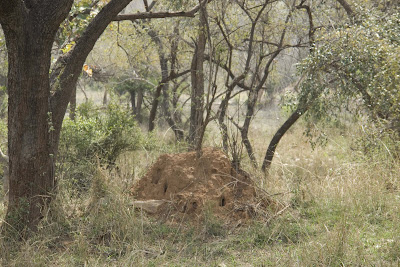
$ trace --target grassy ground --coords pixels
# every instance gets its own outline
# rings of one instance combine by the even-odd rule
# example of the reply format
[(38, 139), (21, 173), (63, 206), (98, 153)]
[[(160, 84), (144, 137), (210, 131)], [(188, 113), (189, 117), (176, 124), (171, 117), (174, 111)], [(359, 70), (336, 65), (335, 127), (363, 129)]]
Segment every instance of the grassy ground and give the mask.
[[(400, 262), (400, 163), (391, 159), (390, 154), (382, 152), (372, 160), (352, 149), (356, 135), (345, 129), (329, 131), (329, 145), (312, 150), (302, 133), (301, 122), (282, 139), (268, 178), (252, 169), (245, 159), (244, 168), (251, 174), (258, 185), (284, 204), (286, 208), (269, 221), (261, 220), (236, 228), (219, 221), (211, 214), (206, 214), (204, 222), (196, 225), (185, 223), (170, 225), (164, 222), (158, 222), (133, 209), (129, 189), (133, 182), (140, 177), (160, 153), (172, 150), (165, 146), (156, 151), (139, 151), (126, 154), (118, 161), (119, 171), (111, 173), (99, 168), (89, 194), (79, 197), (71, 197), (68, 187), (61, 182), (59, 195), (53, 204), (54, 208), (42, 223), (38, 233), (18, 245), (2, 242), (0, 254), (3, 266), (304, 266), (398, 266)], [(252, 132), (252, 141), (260, 161), (279, 119), (279, 113), (269, 117), (264, 113), (258, 113)], [(216, 145), (216, 129), (211, 125), (205, 145)], [(168, 143), (169, 133), (163, 132), (159, 135)], [(4, 208), (0, 207), (0, 213), (4, 214)]]

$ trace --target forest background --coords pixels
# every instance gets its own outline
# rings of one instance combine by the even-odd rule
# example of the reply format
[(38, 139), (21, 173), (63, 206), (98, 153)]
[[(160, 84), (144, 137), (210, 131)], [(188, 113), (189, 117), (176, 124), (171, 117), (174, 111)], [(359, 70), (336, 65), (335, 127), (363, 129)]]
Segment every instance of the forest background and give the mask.
[[(4, 32), (0, 37), (1, 139), (4, 203), (1, 210), (3, 217), (1, 256), (4, 265), (17, 266), (124, 265), (213, 265), (217, 266), (270, 265), (384, 265), (398, 263), (400, 256), (398, 232), (400, 129), (400, 72), (399, 67), (400, 17), (398, 1), (263, 1), (259, 0), (227, 1), (135, 1), (119, 6), (113, 1), (65, 1), (65, 9), (55, 22), (43, 20), (31, 28), (21, 27), (34, 18), (23, 10), (42, 15), (46, 2), (22, 1), (14, 9), (3, 0), (0, 9), (0, 19)], [(248, 172), (258, 188), (265, 191), (285, 207), (267, 219), (261, 217), (242, 227), (231, 227), (206, 210), (203, 222), (195, 227), (189, 224), (171, 225), (154, 219), (134, 210), (129, 189), (141, 177), (160, 154), (195, 150), (200, 156), (205, 146), (218, 147), (228, 155), (234, 167)], [(46, 40), (44, 47), (35, 47), (35, 41)], [(36, 60), (35, 53), (44, 57)]]

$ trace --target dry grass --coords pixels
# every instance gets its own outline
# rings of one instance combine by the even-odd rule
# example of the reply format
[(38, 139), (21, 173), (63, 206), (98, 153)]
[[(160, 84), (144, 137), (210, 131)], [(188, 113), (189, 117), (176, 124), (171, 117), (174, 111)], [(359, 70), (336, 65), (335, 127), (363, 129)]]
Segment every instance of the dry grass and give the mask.
[[(192, 225), (185, 223), (174, 225), (155, 221), (132, 208), (132, 199), (128, 192), (134, 180), (139, 178), (160, 153), (179, 149), (164, 145), (153, 151), (144, 150), (126, 154), (118, 161), (119, 170), (111, 173), (99, 168), (91, 192), (79, 199), (72, 199), (61, 186), (61, 192), (54, 204), (53, 212), (43, 222), (39, 232), (18, 246), (2, 244), (2, 266), (372, 266), (394, 266), (400, 264), (400, 231), (398, 227), (400, 220), (400, 163), (383, 154), (371, 160), (351, 149), (354, 140), (353, 133), (342, 134), (343, 130), (330, 130), (328, 136), (330, 141), (326, 147), (318, 147), (313, 151), (302, 134), (301, 122), (282, 139), (268, 177), (249, 167), (245, 168), (253, 175), (257, 184), (287, 206), (281, 214), (268, 222), (260, 221), (235, 229), (209, 214), (202, 225)], [(266, 119), (263, 113), (259, 113), (254, 125), (251, 138), (260, 162), (271, 137), (278, 124), (272, 121), (275, 116)], [(218, 145), (216, 128), (211, 125), (206, 145)], [(169, 137), (163, 132), (159, 136), (169, 142)], [(250, 165), (244, 160), (245, 167)]]

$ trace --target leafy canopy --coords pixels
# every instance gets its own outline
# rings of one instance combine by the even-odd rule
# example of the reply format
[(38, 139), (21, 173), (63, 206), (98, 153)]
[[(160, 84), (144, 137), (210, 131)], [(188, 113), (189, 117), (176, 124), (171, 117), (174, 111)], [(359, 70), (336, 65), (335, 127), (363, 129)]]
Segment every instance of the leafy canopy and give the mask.
[(306, 74), (306, 78), (302, 85), (302, 89), (299, 99), (299, 104), (307, 106), (311, 114), (316, 118), (322, 118), (336, 113), (344, 108), (354, 111), (358, 114), (368, 114), (371, 121), (386, 121), (388, 125), (400, 127), (400, 29), (400, 12), (398, 11), (390, 15), (385, 14), (378, 11), (368, 11), (362, 10), (361, 15), (353, 26), (345, 24), (333, 30), (321, 30), (319, 34), (314, 52), (299, 65), (301, 72)]

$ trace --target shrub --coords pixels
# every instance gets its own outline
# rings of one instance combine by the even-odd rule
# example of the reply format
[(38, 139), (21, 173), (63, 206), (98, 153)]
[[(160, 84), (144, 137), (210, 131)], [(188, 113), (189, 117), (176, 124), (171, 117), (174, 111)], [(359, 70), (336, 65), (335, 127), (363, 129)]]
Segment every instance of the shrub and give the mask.
[(113, 168), (117, 159), (123, 152), (136, 149), (143, 139), (134, 119), (130, 113), (115, 102), (109, 104), (104, 112), (89, 102), (78, 106), (76, 119), (74, 120), (67, 118), (64, 121), (60, 141), (59, 156), (60, 168), (62, 175), (80, 189), (87, 189), (98, 163), (103, 166), (109, 169)]

